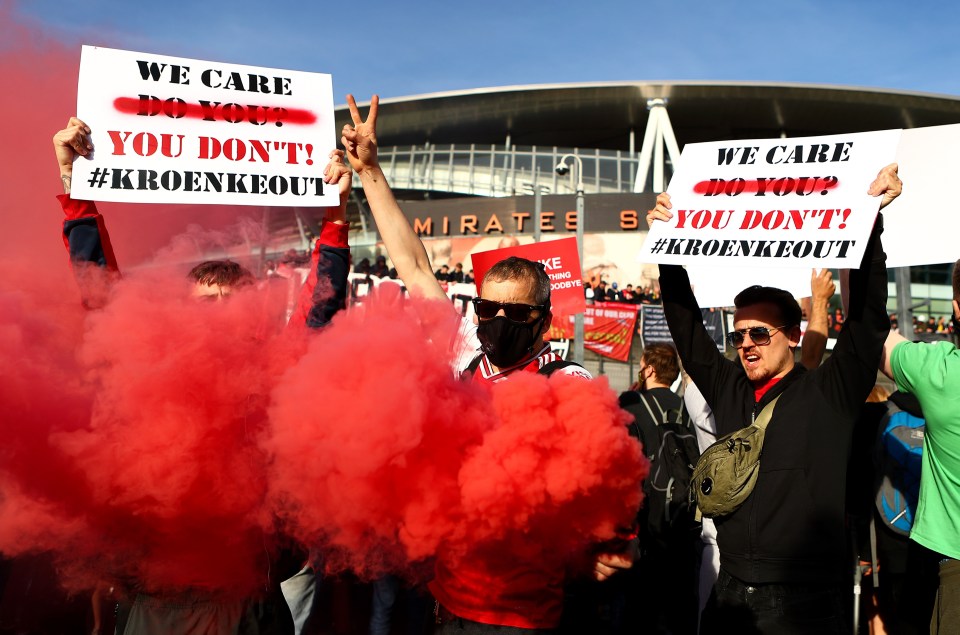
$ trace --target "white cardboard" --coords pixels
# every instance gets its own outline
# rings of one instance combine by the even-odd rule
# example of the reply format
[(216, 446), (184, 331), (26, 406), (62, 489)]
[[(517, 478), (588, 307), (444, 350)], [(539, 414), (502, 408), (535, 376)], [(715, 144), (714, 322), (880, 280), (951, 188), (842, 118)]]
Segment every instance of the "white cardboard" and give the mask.
[[(894, 160), (900, 129), (873, 132), (801, 138), (713, 142), (686, 145), (669, 186), (673, 219), (653, 223), (638, 258), (645, 262), (769, 268), (858, 267), (880, 203), (866, 192), (880, 169)], [(715, 193), (714, 186), (721, 181), (732, 185)]]
[(329, 152), (336, 146), (331, 75), (205, 61), (86, 46), (82, 48), (76, 115), (91, 127), (95, 151), (89, 158), (76, 160), (71, 193), (78, 199), (150, 203), (255, 205), (321, 207), (338, 205), (337, 187), (321, 182)]

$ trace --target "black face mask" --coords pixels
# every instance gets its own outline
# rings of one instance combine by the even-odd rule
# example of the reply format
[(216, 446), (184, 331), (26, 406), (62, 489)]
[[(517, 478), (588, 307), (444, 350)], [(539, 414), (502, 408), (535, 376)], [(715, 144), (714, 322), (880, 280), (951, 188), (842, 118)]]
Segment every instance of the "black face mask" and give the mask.
[(542, 323), (543, 317), (538, 318), (533, 322), (524, 324), (513, 322), (501, 315), (488, 320), (479, 321), (477, 334), (481, 344), (481, 348), (492, 364), (500, 368), (512, 366), (534, 352), (533, 348), (537, 343), (536, 337)]

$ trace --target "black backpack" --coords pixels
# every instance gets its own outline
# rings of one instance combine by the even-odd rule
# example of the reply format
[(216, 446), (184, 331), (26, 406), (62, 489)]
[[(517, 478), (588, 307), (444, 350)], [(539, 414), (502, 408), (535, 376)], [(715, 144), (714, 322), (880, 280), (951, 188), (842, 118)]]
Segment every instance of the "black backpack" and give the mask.
[(698, 444), (687, 412), (682, 403), (679, 408), (664, 411), (654, 396), (640, 392), (640, 404), (649, 412), (651, 421), (658, 422), (656, 430), (643, 433), (635, 418), (633, 423), (639, 437), (645, 441), (644, 451), (651, 462), (649, 474), (644, 484), (646, 519), (646, 528), (652, 538), (667, 542), (676, 537), (689, 536), (697, 525), (695, 518), (695, 504), (691, 502), (689, 492), (692, 475), (700, 454)]

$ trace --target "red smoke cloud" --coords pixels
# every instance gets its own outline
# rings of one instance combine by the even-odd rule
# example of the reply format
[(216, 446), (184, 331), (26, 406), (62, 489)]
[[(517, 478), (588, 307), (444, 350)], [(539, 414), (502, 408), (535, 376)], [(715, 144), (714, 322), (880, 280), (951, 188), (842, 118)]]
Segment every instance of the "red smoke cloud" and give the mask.
[(161, 269), (135, 274), (114, 285), (108, 306), (86, 316), (85, 324), (72, 323), (72, 334), (42, 311), (9, 311), (15, 300), (7, 302), (3, 367), (20, 371), (3, 383), (4, 437), (8, 439), (0, 479), (6, 506), (0, 524), (0, 550), (11, 555), (37, 549), (57, 552), (71, 587), (89, 587), (99, 578), (133, 583), (148, 590), (195, 588), (242, 596), (261, 586), (268, 572), (275, 527), (264, 503), (266, 463), (258, 443), (265, 424), (266, 407), (275, 379), (295, 358), (298, 342), (263, 322), (283, 310), (272, 306), (273, 295), (259, 290), (237, 292), (225, 303), (198, 302), (189, 297), (190, 286), (179, 271)]
[[(39, 25), (25, 22), (10, 0), (0, 0), (0, 75), (11, 89), (0, 91), (0, 120), (4, 121), (5, 150), (0, 155), (0, 173), (3, 185), (4, 207), (3, 232), (12, 239), (5, 242), (0, 258), (0, 266), (9, 262), (30, 263), (34, 276), (59, 277), (63, 275), (63, 249), (58, 230), (62, 216), (55, 196), (63, 192), (52, 144), (52, 136), (65, 126), (70, 116), (76, 115), (76, 96), (81, 44), (125, 48), (120, 42), (106, 40), (100, 32), (85, 33), (79, 41), (66, 40), (63, 35), (45, 32)], [(155, 252), (195, 223), (207, 229), (223, 229), (234, 225), (239, 218), (254, 218), (260, 223), (263, 208), (214, 206), (127, 204), (101, 204), (101, 210), (107, 218), (120, 265), (126, 269), (150, 260)], [(177, 51), (149, 51), (176, 56)], [(64, 292), (77, 293), (71, 288)]]
[(330, 569), (349, 567), (371, 576), (433, 554), (442, 538), (452, 532), (457, 521), (458, 496), (457, 477), (467, 446), (476, 446), (492, 423), (492, 410), (476, 387), (456, 380), (451, 370), (449, 348), (458, 326), (448, 305), (422, 304), (420, 317), (404, 305), (387, 287), (360, 306), (338, 315), (331, 326), (314, 338), (307, 355), (285, 375), (274, 396), (270, 417), (272, 429), (267, 445), (274, 456), (271, 477), (274, 501), (295, 535), (303, 544), (327, 547)]
[(273, 455), (271, 477), (274, 499), (295, 536), (306, 545), (326, 546), (328, 568), (349, 567), (371, 577), (435, 555), (440, 548), (455, 555), (480, 543), (516, 539), (564, 558), (595, 543), (612, 538), (617, 527), (629, 526), (640, 502), (639, 483), (647, 469), (636, 442), (627, 436), (624, 415), (605, 379), (589, 382), (561, 375), (548, 379), (531, 373), (485, 389), (452, 376), (450, 347), (458, 325), (448, 306), (417, 302), (405, 307), (383, 293), (369, 298), (360, 309), (341, 314), (311, 345), (308, 354), (284, 376), (275, 393), (270, 415), (272, 431), (267, 443)]
[[(103, 312), (83, 313), (60, 235), (62, 215), (54, 195), (62, 191), (50, 139), (75, 111), (80, 42), (56, 40), (18, 17), (14, 2), (0, 0), (0, 73), (16, 90), (0, 91), (0, 116), (5, 122), (6, 151), (0, 156), (4, 193), (4, 244), (0, 257), (0, 422), (0, 551), (7, 555), (53, 550), (66, 570), (63, 582), (74, 588), (91, 587), (97, 577), (130, 579), (151, 587), (191, 585), (241, 593), (252, 584), (262, 585), (265, 568), (262, 501), (264, 468), (256, 444), (273, 371), (263, 351), (276, 352), (277, 345), (264, 347), (266, 306), (235, 301), (226, 313), (185, 300), (185, 266), (149, 277), (130, 268), (150, 258), (175, 235), (183, 238), (162, 259), (175, 262), (195, 262), (212, 242), (231, 246), (242, 233), (249, 253), (249, 231), (217, 236), (187, 226), (200, 220), (208, 227), (223, 227), (250, 209), (102, 205), (126, 280), (114, 290), (112, 302)], [(94, 33), (84, 43), (111, 46)]]
[[(455, 554), (480, 541), (493, 542), (524, 534), (527, 545), (556, 546), (560, 555), (612, 536), (614, 526), (629, 522), (639, 501), (638, 482), (645, 469), (637, 444), (627, 436), (616, 400), (604, 381), (582, 382), (563, 377), (521, 377), (488, 390), (452, 378), (449, 349), (457, 327), (448, 305), (401, 305), (400, 299), (383, 293), (342, 314), (324, 331), (304, 340), (278, 329), (275, 316), (283, 311), (263, 289), (235, 294), (228, 303), (210, 304), (189, 301), (184, 262), (198, 259), (211, 243), (210, 228), (232, 226), (248, 209), (102, 205), (125, 278), (115, 285), (103, 310), (83, 312), (58, 231), (62, 217), (54, 195), (61, 191), (50, 140), (73, 113), (80, 44), (45, 40), (34, 27), (18, 23), (10, 2), (0, 2), (0, 72), (16, 90), (0, 93), (7, 151), (2, 156), (6, 241), (0, 257), (0, 436), (0, 553), (53, 551), (71, 588), (89, 588), (99, 579), (132, 583), (150, 590), (191, 587), (239, 596), (262, 586), (276, 536), (276, 515), (306, 547), (323, 546), (330, 568), (350, 567), (366, 575), (404, 569), (445, 549)], [(212, 238), (216, 243), (250, 246), (257, 240), (247, 227)], [(150, 259), (158, 266), (133, 271), (130, 266)], [(156, 252), (175, 235), (181, 237), (157, 259)], [(208, 231), (183, 229), (200, 218)]]
[(566, 377), (521, 376), (488, 389), (453, 377), (450, 350), (459, 323), (447, 303), (407, 303), (390, 290), (371, 296), (304, 343), (303, 333), (278, 330), (273, 295), (258, 289), (236, 293), (225, 303), (196, 302), (179, 271), (160, 268), (138, 272), (113, 285), (110, 302), (102, 309), (61, 322), (5, 295), (4, 367), (21, 366), (0, 394), (9, 414), (1, 431), (9, 441), (0, 468), (5, 508), (0, 521), (0, 550), (9, 555), (42, 549), (58, 553), (69, 586), (83, 589), (100, 579), (125, 581), (154, 592), (190, 587), (238, 597), (252, 592), (264, 581), (276, 543), (277, 519), (305, 547), (320, 548), (330, 569), (350, 568), (366, 576), (409, 569), (442, 550), (457, 555), (478, 544), (501, 544), (508, 554), (534, 548), (563, 559), (613, 535), (635, 514), (645, 464), (604, 379), (592, 382)]
[[(73, 352), (75, 330), (82, 325), (79, 304), (63, 304), (58, 315), (40, 310), (31, 297), (4, 290), (0, 295), (0, 370), (0, 402), (3, 412), (0, 422), (0, 435), (3, 439), (0, 457), (0, 552), (11, 553), (60, 548), (69, 537), (81, 531), (87, 496), (83, 475), (74, 462), (50, 443), (50, 432), (72, 432), (88, 424), (94, 397), (83, 380)], [(28, 273), (23, 270), (7, 274)]]

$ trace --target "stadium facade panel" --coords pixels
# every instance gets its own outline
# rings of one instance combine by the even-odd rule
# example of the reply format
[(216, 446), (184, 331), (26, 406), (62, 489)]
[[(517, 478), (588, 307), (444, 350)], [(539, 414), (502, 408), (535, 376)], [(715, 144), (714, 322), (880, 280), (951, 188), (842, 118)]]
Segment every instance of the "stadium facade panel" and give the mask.
[[(583, 159), (586, 215), (585, 270), (621, 284), (653, 285), (657, 268), (636, 262), (636, 248), (646, 231), (643, 212), (652, 202), (649, 185), (645, 194), (634, 194), (642, 144), (652, 100), (663, 100), (679, 147), (687, 143), (733, 139), (795, 137), (960, 123), (960, 97), (850, 86), (767, 83), (653, 81), (513, 86), (438, 93), (386, 99), (380, 101), (378, 128), (381, 162), (411, 223), (420, 231), (435, 266), (462, 262), (468, 270), (470, 253), (496, 247), (505, 236), (515, 236), (522, 242), (532, 242), (535, 233), (533, 191), (543, 192), (541, 234), (544, 239), (569, 235), (573, 230), (568, 214), (575, 208), (574, 183), (553, 173), (557, 158), (568, 151)], [(353, 212), (357, 258), (374, 257), (383, 251), (359, 189)], [(350, 121), (346, 105), (336, 109), (337, 130)], [(668, 179), (671, 168), (668, 157), (663, 166)]]

